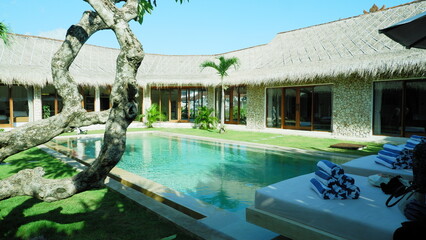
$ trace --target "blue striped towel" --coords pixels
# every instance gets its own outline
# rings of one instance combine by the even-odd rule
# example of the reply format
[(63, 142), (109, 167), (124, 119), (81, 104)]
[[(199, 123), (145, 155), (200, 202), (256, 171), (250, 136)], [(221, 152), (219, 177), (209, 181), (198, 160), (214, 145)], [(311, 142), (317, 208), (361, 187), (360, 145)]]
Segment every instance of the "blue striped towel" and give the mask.
[(311, 188), (323, 199), (358, 199), (360, 195), (360, 190), (357, 186), (353, 185), (350, 188), (346, 189), (341, 189), (343, 190), (337, 192), (325, 186), (319, 181), (315, 178), (310, 179), (311, 184)]
[(414, 140), (410, 138), (409, 141), (408, 139), (405, 145), (405, 148), (412, 150), (421, 142), (417, 140)]
[(395, 159), (396, 158), (401, 154), (399, 152), (398, 154), (396, 153), (385, 150), (381, 150), (378, 152), (378, 156), (379, 155), (386, 157)]
[(332, 177), (339, 179), (344, 173), (344, 171), (342, 167), (327, 160), (319, 160), (317, 164), (318, 169), (323, 171), (325, 172)]
[(425, 141), (426, 139), (426, 137), (423, 136), (413, 135), (410, 137), (410, 139), (415, 140), (420, 142), (421, 141)]
[(388, 158), (381, 155), (378, 155), (375, 160), (376, 163), (392, 169), (395, 169), (395, 165), (396, 161)]
[(340, 187), (340, 183), (339, 179), (331, 177), (330, 175), (325, 172), (321, 170), (317, 170), (316, 172), (315, 170), (315, 179), (319, 181), (321, 183), (326, 187), (332, 189), (333, 191), (340, 192), (342, 189), (341, 185)]
[(384, 144), (383, 147), (384, 150), (397, 154), (398, 154), (402, 153), (400, 152), (405, 148), (397, 146), (390, 144)]

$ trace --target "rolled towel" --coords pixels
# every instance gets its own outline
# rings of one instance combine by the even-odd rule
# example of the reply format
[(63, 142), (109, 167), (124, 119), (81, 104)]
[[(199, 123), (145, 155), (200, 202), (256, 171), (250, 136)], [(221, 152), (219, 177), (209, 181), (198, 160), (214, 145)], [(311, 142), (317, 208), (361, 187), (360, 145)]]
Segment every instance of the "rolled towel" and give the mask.
[(413, 158), (413, 152), (414, 154), (413, 150), (405, 149), (396, 157), (396, 161), (399, 162), (412, 162)]
[(355, 183), (355, 179), (345, 174), (340, 178), (339, 182), (340, 186), (345, 190), (352, 187)]
[(378, 155), (375, 160), (376, 163), (392, 169), (395, 169), (395, 165), (396, 161), (393, 161), (382, 156)]
[(320, 160), (317, 164), (318, 169), (323, 171), (330, 175), (332, 177), (339, 179), (344, 173), (344, 171), (342, 167), (327, 160)]
[(350, 185), (347, 189), (345, 189), (346, 198), (349, 199), (358, 199), (360, 195), (360, 188), (354, 185)]
[(408, 140), (407, 141), (405, 146), (409, 148), (413, 148), (417, 146), (420, 142), (420, 141), (410, 139)]
[(398, 157), (402, 152), (402, 151), (399, 153), (398, 154), (396, 153), (385, 150), (380, 150), (378, 153), (378, 155), (382, 155), (381, 156), (394, 158)]
[(396, 157), (394, 156), (390, 156), (386, 154), (381, 153), (381, 151), (379, 151), (378, 156), (379, 157), (382, 159), (384, 159), (394, 162), (396, 162), (397, 156)]
[(325, 186), (315, 178), (313, 178), (310, 180), (311, 184), (311, 188), (323, 199), (342, 199), (346, 197), (346, 195), (342, 196), (340, 196), (338, 192), (336, 192), (329, 188)]
[(384, 144), (383, 147), (384, 150), (397, 154), (398, 154), (405, 148), (403, 147), (397, 146), (390, 144)]
[(317, 170), (316, 172), (315, 170), (315, 179), (322, 183), (325, 187), (329, 188), (334, 191), (336, 192), (340, 192), (342, 189), (342, 187), (340, 185), (340, 180), (331, 176), (325, 172), (321, 170)]
[(412, 140), (415, 140), (421, 142), (421, 141), (425, 141), (426, 139), (426, 137), (423, 136), (413, 135), (409, 138)]
[(342, 190), (338, 192), (334, 191), (331, 189), (325, 186), (319, 181), (315, 178), (313, 178), (309, 181), (311, 182), (311, 187), (321, 198), (326, 199), (342, 199), (340, 200), (349, 199), (358, 199), (360, 195), (360, 190), (357, 186), (353, 185), (352, 186), (352, 187), (346, 190)]

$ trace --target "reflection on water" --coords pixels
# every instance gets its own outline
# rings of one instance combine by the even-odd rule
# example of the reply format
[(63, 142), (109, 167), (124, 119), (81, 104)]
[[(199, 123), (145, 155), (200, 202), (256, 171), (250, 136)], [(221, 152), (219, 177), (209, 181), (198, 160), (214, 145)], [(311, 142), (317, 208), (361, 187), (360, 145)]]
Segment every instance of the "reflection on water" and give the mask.
[[(150, 134), (132, 134), (127, 136), (127, 148), (122, 160), (118, 163), (118, 167), (152, 180), (168, 187), (187, 194), (224, 209), (235, 212), (243, 211), (248, 206), (253, 204), (255, 190), (273, 183), (314, 171), (318, 157), (305, 154), (275, 151), (247, 147), (224, 143), (215, 143), (190, 139)], [(60, 144), (76, 150), (78, 158), (95, 158), (100, 151), (102, 138), (83, 138), (81, 139), (55, 140)]]

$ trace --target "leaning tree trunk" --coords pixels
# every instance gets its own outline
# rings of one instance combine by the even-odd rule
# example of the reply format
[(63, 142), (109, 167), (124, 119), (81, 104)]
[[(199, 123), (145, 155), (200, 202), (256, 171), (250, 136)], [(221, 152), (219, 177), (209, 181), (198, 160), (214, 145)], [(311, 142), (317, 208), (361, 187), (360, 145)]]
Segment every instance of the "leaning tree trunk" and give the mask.
[[(71, 27), (67, 35), (67, 39), (52, 61), (52, 72), (58, 92), (64, 97), (64, 110), (66, 109), (63, 126), (87, 119), (80, 116), (87, 115), (79, 106), (81, 97), (78, 93), (77, 86), (69, 73), (68, 69), (84, 42), (95, 32), (102, 29), (112, 29), (116, 34), (121, 50), (117, 60), (116, 76), (111, 95), (112, 106), (106, 126), (103, 145), (100, 153), (95, 162), (90, 167), (71, 178), (56, 180), (42, 178), (45, 171), (41, 168), (23, 170), (8, 178), (0, 181), (0, 199), (21, 195), (33, 196), (45, 201), (53, 201), (66, 198), (85, 190), (103, 185), (104, 180), (112, 168), (117, 164), (125, 150), (126, 134), (127, 128), (137, 115), (137, 107), (135, 99), (137, 93), (136, 74), (144, 56), (142, 46), (130, 29), (128, 22), (137, 16), (138, 0), (127, 0), (122, 8), (118, 9), (111, 0), (86, 0), (97, 12), (86, 12), (79, 24)], [(72, 38), (70, 42), (68, 37)]]
[(223, 81), (223, 77), (221, 77), (221, 109), (221, 117), (220, 122), (221, 120), (220, 128), (219, 132), (221, 133), (225, 131), (224, 121), (225, 117), (225, 93)]
[(101, 18), (94, 12), (85, 12), (79, 23), (70, 27), (68, 31), (64, 42), (53, 57), (51, 66), (52, 70), (52, 76), (55, 87), (65, 103), (62, 112), (55, 116), (38, 121), (32, 122), (7, 132), (0, 133), (0, 162), (12, 155), (35, 146), (45, 143), (67, 130), (73, 127), (77, 127), (86, 126), (94, 124), (105, 123), (109, 114), (109, 110), (101, 112), (86, 112), (81, 105), (82, 96), (79, 94), (77, 85), (69, 72), (69, 67), (77, 56), (81, 48), (91, 35), (97, 31), (108, 28)]

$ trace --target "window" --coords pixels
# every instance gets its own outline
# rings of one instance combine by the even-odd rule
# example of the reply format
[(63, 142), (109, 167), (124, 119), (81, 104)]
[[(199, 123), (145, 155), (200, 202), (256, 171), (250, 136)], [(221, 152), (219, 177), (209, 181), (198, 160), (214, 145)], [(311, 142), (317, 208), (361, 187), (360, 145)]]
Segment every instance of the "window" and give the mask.
[(268, 127), (277, 128), (281, 128), (282, 126), (282, 116), (281, 118), (282, 112), (282, 88), (269, 88), (271, 89), (267, 89), (267, 109), (266, 126)]
[(151, 99), (152, 103), (158, 104), (160, 110), (166, 117), (166, 121), (193, 121), (195, 118), (199, 108), (207, 104), (207, 93), (206, 89), (202, 88), (169, 88), (165, 89), (151, 89)]
[(409, 137), (414, 134), (421, 135), (426, 135), (426, 81), (417, 80), (415, 81), (396, 81), (378, 82), (374, 83), (374, 103), (373, 126), (373, 134), (378, 135), (400, 136)]
[(22, 86), (10, 86), (0, 85), (0, 127), (12, 127), (16, 123), (22, 123), (29, 122), (28, 89)]
[(109, 110), (107, 109), (111, 108), (110, 99), (111, 91), (111, 87), (99, 87), (100, 95), (100, 111)]
[(43, 95), (41, 96), (42, 102), (42, 117), (43, 119), (57, 114), (61, 112), (63, 107), (62, 98), (58, 95), (56, 90), (53, 85), (48, 85), (43, 88), (41, 94)]
[(246, 108), (247, 102), (246, 87), (241, 86), (239, 87), (229, 87), (225, 92), (225, 122), (233, 124), (246, 124)]
[(0, 126), (6, 126), (10, 124), (11, 124), (11, 120), (10, 115), (11, 115), (10, 110), (10, 89), (8, 86), (0, 85)]
[(314, 88), (313, 103), (314, 101), (314, 109), (313, 118), (314, 130), (325, 131), (331, 131), (332, 108), (332, 97), (331, 86), (318, 86)]
[(93, 87), (80, 87), (80, 92), (83, 97), (83, 101), (82, 104), (84, 109), (89, 112), (95, 111), (95, 88)]
[(331, 131), (332, 97), (332, 89), (330, 85), (323, 85), (325, 86), (303, 87), (273, 88), (267, 89), (266, 96), (266, 126), (273, 128), (281, 128), (306, 130)]

